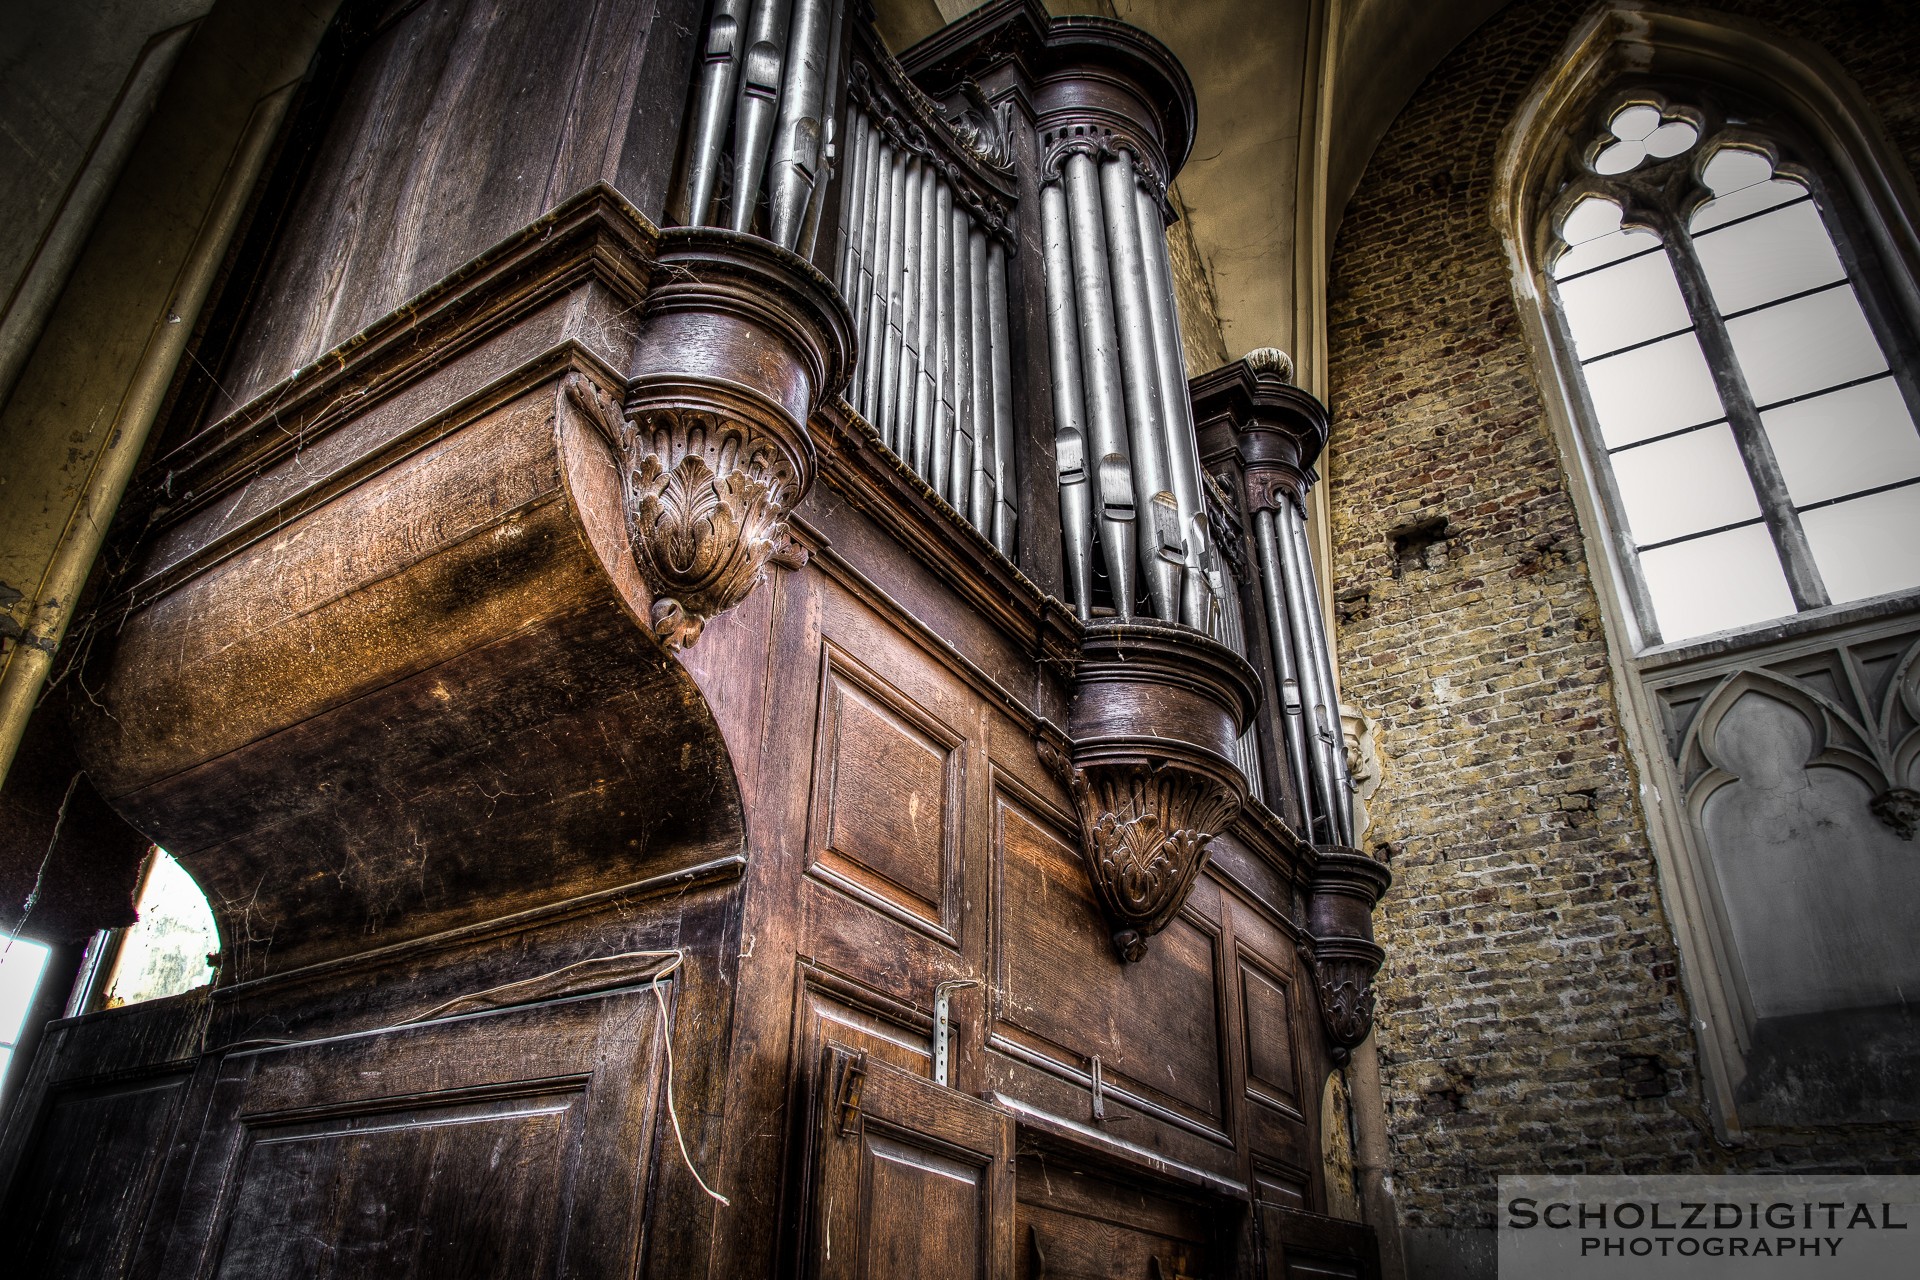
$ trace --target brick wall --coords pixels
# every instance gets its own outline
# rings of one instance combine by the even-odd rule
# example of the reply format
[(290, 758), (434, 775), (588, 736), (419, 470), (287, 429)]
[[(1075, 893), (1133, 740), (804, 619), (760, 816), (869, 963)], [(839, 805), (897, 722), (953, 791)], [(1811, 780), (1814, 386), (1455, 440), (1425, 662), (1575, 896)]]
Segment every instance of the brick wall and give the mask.
[[(1396, 1181), (1407, 1226), (1456, 1229), (1491, 1225), (1493, 1178), (1503, 1171), (1683, 1171), (1766, 1167), (1915, 1168), (1920, 1142), (1910, 1130), (1759, 1134), (1740, 1152), (1719, 1148), (1708, 1126), (1671, 924), (1661, 902), (1576, 515), (1529, 361), (1489, 206), (1498, 135), (1535, 76), (1559, 50), (1588, 5), (1520, 0), (1462, 43), (1422, 86), (1381, 143), (1339, 229), (1330, 279), (1330, 399), (1336, 428), (1328, 465), (1340, 655), (1347, 700), (1374, 716), (1383, 774), (1366, 843), (1391, 860), (1396, 879), (1378, 924), (1389, 958), (1382, 974), (1378, 1034)], [(1862, 86), (1911, 164), (1920, 137), (1920, 88), (1914, 81), (1920, 20), (1910, 4), (1722, 4), (1824, 46)]]

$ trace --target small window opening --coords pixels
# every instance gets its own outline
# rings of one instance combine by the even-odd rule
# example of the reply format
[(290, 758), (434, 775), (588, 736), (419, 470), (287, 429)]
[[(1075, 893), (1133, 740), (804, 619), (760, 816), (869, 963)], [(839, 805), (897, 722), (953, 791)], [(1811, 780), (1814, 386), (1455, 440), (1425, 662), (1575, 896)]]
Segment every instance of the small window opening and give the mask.
[(182, 994), (212, 983), (219, 946), (218, 933), (207, 899), (189, 873), (164, 850), (155, 849), (142, 885), (137, 906), (137, 922), (123, 931), (100, 1007), (109, 1008)]
[(12, 1058), (25, 1027), (26, 1020), (49, 956), (49, 947), (23, 938), (8, 936), (0, 946), (0, 1081), (7, 1077)]

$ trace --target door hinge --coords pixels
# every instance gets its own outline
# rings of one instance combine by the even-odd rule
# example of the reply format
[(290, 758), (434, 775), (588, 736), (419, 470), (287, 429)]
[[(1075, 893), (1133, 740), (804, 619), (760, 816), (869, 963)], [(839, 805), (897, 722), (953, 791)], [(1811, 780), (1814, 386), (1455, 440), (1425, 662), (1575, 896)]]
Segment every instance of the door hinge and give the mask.
[(838, 1135), (845, 1136), (857, 1127), (860, 1113), (861, 1091), (866, 1065), (866, 1051), (853, 1052), (839, 1050), (834, 1053), (831, 1068), (834, 1075), (832, 1086), (833, 1112)]

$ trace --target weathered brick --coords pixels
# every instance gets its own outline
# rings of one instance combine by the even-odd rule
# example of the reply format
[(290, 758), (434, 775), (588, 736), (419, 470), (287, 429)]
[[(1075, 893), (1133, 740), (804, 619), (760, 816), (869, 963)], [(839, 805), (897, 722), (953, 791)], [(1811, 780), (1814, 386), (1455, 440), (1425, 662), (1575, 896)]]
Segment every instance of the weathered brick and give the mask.
[[(1671, 924), (1663, 910), (1635, 777), (1627, 759), (1582, 533), (1519, 324), (1504, 253), (1489, 215), (1498, 141), (1517, 103), (1591, 4), (1522, 0), (1486, 24), (1442, 62), (1384, 137), (1340, 225), (1330, 284), (1330, 399), (1336, 428), (1327, 463), (1339, 642), (1346, 698), (1375, 717), (1383, 772), (1366, 843), (1391, 859), (1396, 882), (1381, 910), (1378, 933), (1388, 951), (1377, 1027), (1397, 1184), (1408, 1225), (1487, 1225), (1499, 1173), (1915, 1168), (1920, 1142), (1916, 1126), (1758, 1135), (1740, 1150), (1718, 1146), (1707, 1119)], [(1800, 5), (1783, 0), (1728, 0), (1715, 6), (1824, 48), (1856, 80), (1911, 166), (1920, 140), (1920, 26), (1902, 4)]]

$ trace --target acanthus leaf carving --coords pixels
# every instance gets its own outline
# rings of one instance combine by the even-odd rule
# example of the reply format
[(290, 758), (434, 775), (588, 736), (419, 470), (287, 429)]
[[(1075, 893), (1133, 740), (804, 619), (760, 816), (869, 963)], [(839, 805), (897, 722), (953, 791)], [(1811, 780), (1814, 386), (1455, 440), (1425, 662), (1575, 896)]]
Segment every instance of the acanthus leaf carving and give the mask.
[(953, 113), (941, 111), (941, 117), (960, 146), (983, 163), (1004, 172), (1012, 172), (1015, 163), (1012, 103), (1006, 100), (996, 105), (989, 103), (977, 82), (968, 79), (960, 88), (971, 109)]
[(1068, 776), (1080, 819), (1082, 853), (1098, 897), (1112, 927), (1113, 944), (1123, 961), (1136, 962), (1145, 956), (1148, 938), (1165, 927), (1183, 904), (1206, 859), (1207, 845), (1240, 809), (1240, 798), (1213, 776), (1157, 762), (1142, 761), (1070, 767)]
[(695, 644), (709, 618), (740, 602), (762, 580), (769, 563), (796, 569), (806, 562), (806, 552), (794, 543), (787, 517), (804, 492), (803, 464), (785, 440), (742, 417), (709, 407), (646, 405), (623, 411), (580, 374), (566, 379), (566, 397), (609, 441), (619, 462), (630, 550), (653, 597), (649, 622), (655, 635), (670, 652)]

